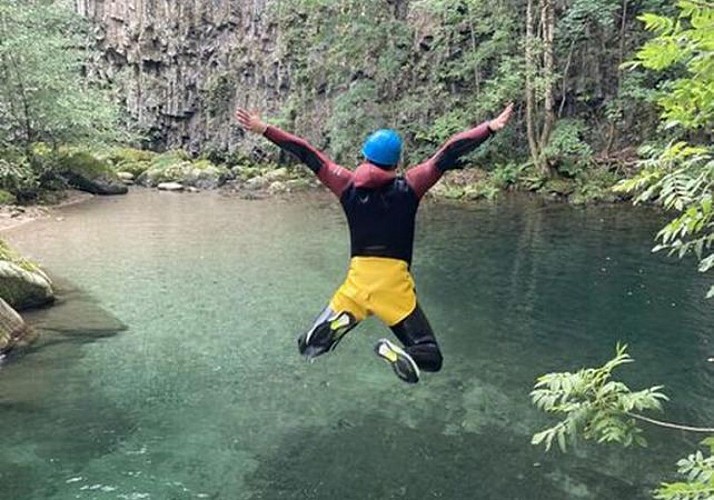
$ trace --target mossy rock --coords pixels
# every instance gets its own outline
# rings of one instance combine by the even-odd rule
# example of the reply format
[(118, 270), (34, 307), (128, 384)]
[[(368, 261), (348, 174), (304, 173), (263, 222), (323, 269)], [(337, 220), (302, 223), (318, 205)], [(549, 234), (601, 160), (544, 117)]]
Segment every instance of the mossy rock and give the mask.
[[(143, 185), (154, 187), (166, 182), (178, 182), (185, 186), (191, 186), (203, 189), (214, 189), (221, 185), (233, 175), (226, 167), (216, 166), (206, 159), (193, 162), (182, 160), (171, 162), (166, 158), (159, 162), (152, 162), (152, 166), (138, 177), (137, 182)], [(173, 160), (179, 158), (174, 156)]]
[(62, 174), (70, 185), (80, 190), (101, 195), (123, 194), (127, 192), (127, 188), (116, 175), (114, 171), (110, 166), (108, 162), (100, 160), (89, 153), (84, 151), (78, 151), (74, 152), (68, 152), (62, 155), (59, 160)]
[(246, 181), (253, 178), (261, 176), (265, 170), (255, 166), (240, 165), (231, 168), (231, 171), (235, 178), (241, 181)]
[(165, 168), (190, 160), (189, 154), (182, 150), (170, 150), (166, 152), (157, 155), (151, 159), (150, 165), (150, 169)]
[(569, 198), (570, 202), (576, 205), (583, 205), (597, 203), (613, 203), (618, 201), (618, 197), (611, 190), (591, 185), (585, 185), (573, 193)]
[(40, 270), (29, 271), (9, 261), (2, 260), (0, 263), (0, 297), (14, 308), (20, 310), (28, 308), (37, 307), (50, 303), (54, 301), (54, 294), (50, 279)]
[(31, 331), (20, 315), (4, 300), (0, 299), (0, 354), (4, 354), (10, 350)]
[(500, 194), (500, 189), (492, 183), (484, 180), (473, 183), (466, 186), (464, 188), (462, 197), (468, 200), (478, 200), (480, 199), (493, 200)]
[(549, 179), (545, 184), (542, 189), (545, 193), (553, 194), (566, 197), (573, 193), (576, 187), (574, 183), (570, 180), (559, 178), (554, 179)]
[(158, 154), (152, 151), (143, 150), (126, 147), (122, 147), (118, 148), (114, 148), (108, 153), (107, 158), (113, 165), (117, 166), (125, 162), (142, 163), (148, 163), (158, 156)]
[(285, 182), (287, 186), (290, 191), (303, 191), (308, 189), (312, 187), (312, 183), (310, 179), (306, 178), (298, 178), (296, 179), (291, 179)]
[(0, 240), (0, 260), (4, 261), (8, 261), (19, 266), (21, 268), (29, 272), (34, 272), (39, 270), (39, 267), (34, 263), (23, 257), (2, 240)]
[(116, 164), (115, 169), (118, 172), (127, 172), (132, 174), (135, 178), (142, 174), (145, 171), (150, 168), (150, 161), (143, 161), (125, 160), (120, 163)]

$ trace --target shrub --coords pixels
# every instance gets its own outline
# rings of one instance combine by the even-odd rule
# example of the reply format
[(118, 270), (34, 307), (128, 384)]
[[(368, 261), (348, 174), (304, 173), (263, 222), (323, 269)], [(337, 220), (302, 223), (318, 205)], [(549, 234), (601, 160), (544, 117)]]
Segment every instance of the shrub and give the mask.
[(1, 189), (0, 190), (0, 205), (10, 205), (15, 204), (17, 200), (16, 199), (14, 195), (8, 191)]

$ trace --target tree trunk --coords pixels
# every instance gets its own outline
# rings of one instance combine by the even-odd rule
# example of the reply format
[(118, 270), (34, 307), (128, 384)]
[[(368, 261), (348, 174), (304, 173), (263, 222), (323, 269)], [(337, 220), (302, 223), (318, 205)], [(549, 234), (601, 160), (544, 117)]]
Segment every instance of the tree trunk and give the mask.
[[(543, 49), (544, 105), (544, 123), (540, 139), (540, 149), (541, 155), (548, 144), (551, 132), (555, 123), (555, 110), (553, 90), (555, 79), (554, 50), (554, 33), (555, 21), (553, 0), (541, 0), (543, 5), (541, 10), (543, 31)], [(549, 174), (547, 164), (544, 173)]]
[[(554, 40), (555, 18), (553, 0), (540, 0), (540, 17), (538, 27), (540, 32), (536, 33), (536, 20), (534, 0), (528, 0), (526, 11), (526, 43), (525, 47), (526, 83), (526, 117), (528, 142), (532, 160), (538, 170), (546, 177), (551, 176), (550, 168), (544, 156), (544, 151), (547, 146), (556, 120), (553, 88), (555, 84)], [(537, 92), (538, 83), (538, 76), (542, 80), (541, 84), (543, 95), (542, 125), (539, 116)], [(541, 42), (542, 52), (536, 52), (537, 41)]]
[(525, 96), (526, 100), (526, 113), (527, 135), (531, 157), (536, 166), (539, 166), (539, 160), (540, 156), (538, 146), (536, 139), (537, 134), (535, 120), (536, 111), (535, 106), (535, 92), (534, 81), (536, 70), (534, 47), (535, 40), (534, 35), (534, 27), (533, 0), (528, 0), (526, 11), (526, 29), (525, 52), (526, 80)]

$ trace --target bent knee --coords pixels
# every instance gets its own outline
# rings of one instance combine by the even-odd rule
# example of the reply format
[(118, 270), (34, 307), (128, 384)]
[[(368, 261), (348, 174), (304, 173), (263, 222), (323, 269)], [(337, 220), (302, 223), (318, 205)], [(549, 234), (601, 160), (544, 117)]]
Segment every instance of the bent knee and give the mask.
[(407, 350), (421, 370), (429, 372), (437, 372), (441, 370), (443, 363), (443, 357), (437, 344), (433, 342), (424, 342), (426, 343), (417, 344), (407, 349)]

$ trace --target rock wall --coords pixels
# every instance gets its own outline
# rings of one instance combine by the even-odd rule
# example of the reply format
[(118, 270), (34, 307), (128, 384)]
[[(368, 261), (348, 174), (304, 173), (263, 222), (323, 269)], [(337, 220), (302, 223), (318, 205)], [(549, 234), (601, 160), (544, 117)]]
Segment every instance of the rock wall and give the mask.
[(149, 146), (159, 149), (182, 147), (193, 153), (213, 149), (230, 152), (238, 148), (250, 149), (250, 143), (243, 143), (241, 132), (232, 119), (233, 107), (238, 104), (265, 110), (276, 108), (287, 85), (286, 72), (281, 68), (275, 45), (277, 26), (268, 19), (271, 0), (75, 0), (75, 10), (96, 23), (95, 32), (100, 53), (89, 71), (96, 77), (116, 84), (118, 98), (147, 134)]

